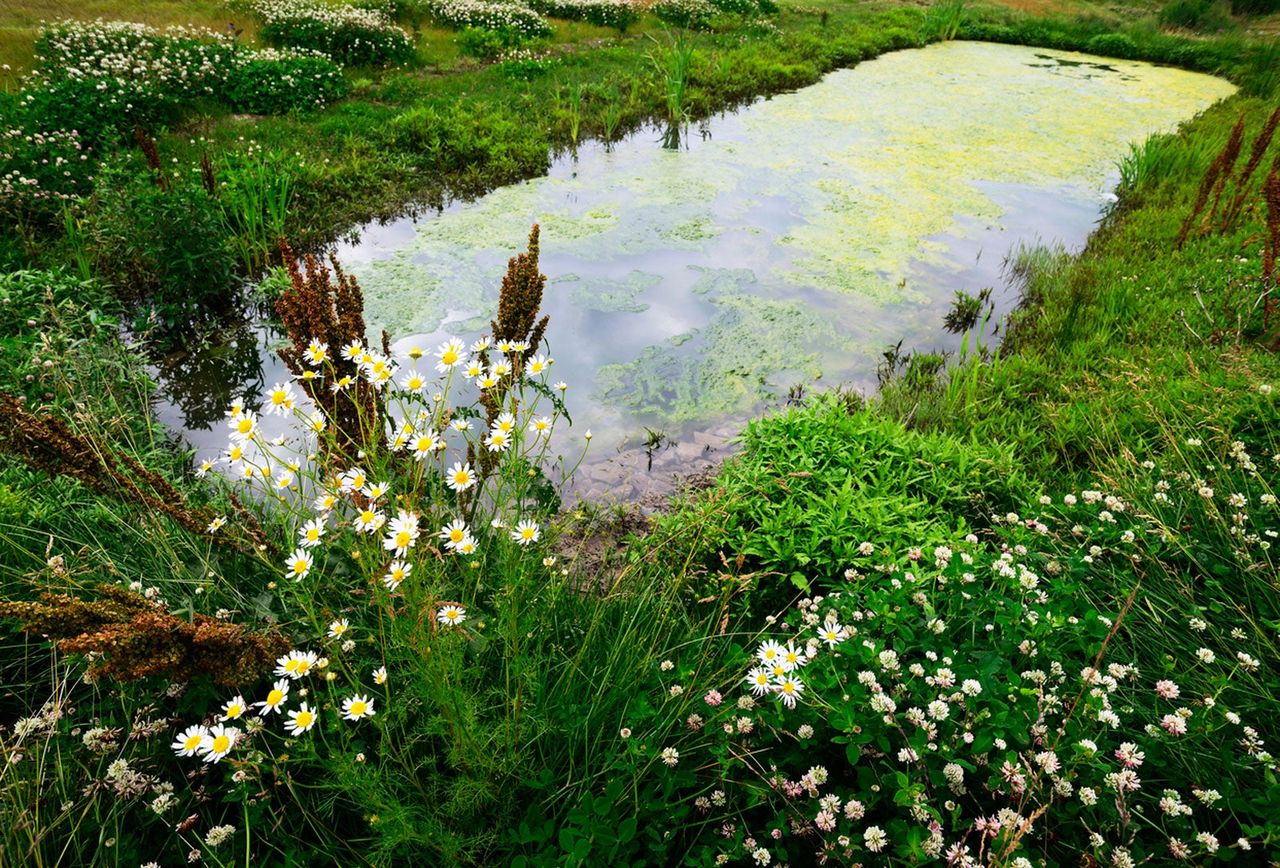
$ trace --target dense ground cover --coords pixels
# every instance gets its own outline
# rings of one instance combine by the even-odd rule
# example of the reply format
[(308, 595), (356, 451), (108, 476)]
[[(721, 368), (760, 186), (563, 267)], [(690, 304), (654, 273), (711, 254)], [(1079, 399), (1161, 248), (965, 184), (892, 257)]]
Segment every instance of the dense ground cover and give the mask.
[[(1274, 48), (1241, 37), (1183, 39), (1133, 17), (1037, 20), (1001, 10), (873, 9), (838, 4), (755, 21), (759, 8), (689, 42), (651, 41), (652, 17), (627, 24), (626, 35), (559, 21), (555, 56), (482, 65), (458, 58), (452, 32), (420, 23), (417, 65), (342, 72), (354, 97), (322, 109), (237, 119), (219, 99), (216, 63), (151, 67), (199, 70), (213, 91), (200, 114), (161, 115), (141, 132), (109, 112), (119, 136), (93, 155), (95, 194), (66, 211), (24, 201), (0, 290), (0, 584), (4, 596), (3, 683), (0, 863), (63, 864), (368, 862), (454, 864), (870, 864), (931, 859), (1015, 865), (1276, 859), (1277, 568), (1277, 327), (1270, 297), (1280, 233), (1280, 185), (1262, 189), (1280, 150), (1266, 132), (1277, 98)], [(139, 347), (167, 340), (162, 321), (208, 310), (218, 293), (187, 309), (192, 275), (259, 268), (280, 232), (314, 240), (409, 197), (488, 187), (544, 168), (549, 150), (657, 117), (680, 121), (893, 48), (959, 35), (1150, 58), (1230, 75), (1243, 92), (1125, 160), (1120, 201), (1081, 256), (1028, 250), (1017, 261), (1026, 296), (997, 351), (975, 322), (963, 357), (888, 361), (881, 396), (825, 395), (750, 424), (741, 456), (622, 548), (592, 538), (611, 518), (588, 505), (559, 513), (542, 430), (573, 407), (542, 352), (536, 252), (512, 264), (487, 347), (479, 336), (393, 361), (363, 331), (357, 287), (313, 262), (294, 263), (281, 306), (296, 380), (228, 409), (227, 479), (187, 465), (152, 420)], [(286, 445), (255, 436), (257, 412), (301, 415), (311, 438)], [(119, 338), (137, 282), (162, 315)], [(563, 48), (586, 37), (612, 44)]]

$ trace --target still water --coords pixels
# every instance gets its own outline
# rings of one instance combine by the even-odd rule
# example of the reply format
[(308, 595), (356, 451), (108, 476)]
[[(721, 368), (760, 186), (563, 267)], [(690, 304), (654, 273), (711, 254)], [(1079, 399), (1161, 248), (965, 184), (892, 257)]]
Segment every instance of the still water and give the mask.
[[(595, 435), (575, 493), (632, 499), (667, 488), (673, 475), (714, 463), (747, 418), (782, 401), (792, 386), (874, 388), (876, 366), (884, 349), (903, 339), (903, 349), (954, 349), (960, 341), (941, 327), (956, 290), (991, 289), (998, 314), (1015, 302), (1001, 265), (1021, 244), (1056, 243), (1078, 250), (1104, 210), (1128, 145), (1189, 118), (1234, 90), (1222, 79), (1148, 64), (1017, 46), (950, 42), (891, 54), (830, 75), (809, 88), (752, 104), (687, 130), (680, 149), (663, 148), (661, 131), (641, 131), (607, 149), (593, 142), (557, 160), (548, 174), (428, 216), (363, 227), (336, 255), (364, 287), (370, 335), (389, 330), (399, 351), (460, 336), (469, 342), (487, 330), (507, 258), (523, 249), (532, 222), (540, 224), (554, 376), (569, 383), (566, 399), (575, 425), (561, 433), (565, 453), (576, 453), (586, 428)], [(219, 413), (232, 396), (259, 393), (287, 375), (271, 350), (279, 336), (259, 325), (231, 341), (160, 361), (161, 416), (207, 458), (226, 445)], [(662, 447), (645, 451), (647, 431), (666, 435)]]

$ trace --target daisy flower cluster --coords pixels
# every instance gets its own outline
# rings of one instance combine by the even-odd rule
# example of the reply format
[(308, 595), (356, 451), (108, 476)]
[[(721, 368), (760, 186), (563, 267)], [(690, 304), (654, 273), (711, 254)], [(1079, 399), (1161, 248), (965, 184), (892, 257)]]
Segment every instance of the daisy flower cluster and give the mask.
[[(253, 712), (255, 733), (277, 716), (287, 737), (305, 736), (327, 712), (350, 723), (376, 715), (375, 697), (354, 673), (371, 670), (373, 685), (387, 695), (389, 653), (369, 666), (357, 658), (373, 638), (350, 613), (351, 574), (360, 576), (375, 608), (385, 612), (428, 612), (425, 625), (432, 635), (469, 637), (468, 602), (439, 598), (439, 586), (454, 582), (474, 594), (474, 577), (489, 549), (506, 548), (514, 556), (544, 539), (527, 489), (547, 456), (553, 432), (562, 415), (565, 384), (548, 382), (554, 361), (525, 341), (463, 340), (452, 336), (431, 350), (417, 346), (382, 352), (356, 339), (335, 348), (320, 340), (298, 340), (300, 369), (294, 379), (274, 384), (252, 407), (247, 399), (235, 401), (226, 413), (227, 448), (219, 458), (202, 461), (196, 472), (205, 476), (218, 469), (226, 483), (263, 502), (267, 510), (292, 529), (291, 549), (278, 569), (280, 596), (318, 632), (327, 652), (295, 650), (277, 660), (276, 679), (254, 703), (234, 696), (222, 710), (225, 725)], [(344, 450), (340, 424), (319, 399), (349, 394), (377, 404), (371, 416), (382, 427), (357, 451)], [(183, 740), (184, 755), (220, 760), (238, 741), (211, 753), (200, 723)], [(343, 606), (343, 617), (324, 614), (319, 599)], [(324, 693), (312, 695), (304, 680), (318, 678)], [(208, 531), (222, 534), (226, 521), (221, 517)]]
[[(265, 691), (261, 700), (250, 703), (240, 694), (224, 702), (215, 725), (195, 724), (185, 728), (171, 746), (177, 757), (199, 757), (204, 763), (218, 763), (255, 734), (262, 733), (274, 715), (285, 735), (296, 738), (310, 732), (320, 719), (320, 709), (309, 702), (310, 689), (301, 682), (309, 676), (319, 674), (326, 683), (334, 680), (329, 661), (316, 652), (295, 649), (277, 659), (274, 674), (277, 678)], [(358, 692), (337, 699), (342, 720), (357, 721), (376, 715), (374, 698), (369, 694)], [(348, 631), (349, 625), (345, 620), (330, 625), (329, 636), (338, 639)], [(386, 684), (386, 669), (380, 668), (371, 674), (377, 685)]]

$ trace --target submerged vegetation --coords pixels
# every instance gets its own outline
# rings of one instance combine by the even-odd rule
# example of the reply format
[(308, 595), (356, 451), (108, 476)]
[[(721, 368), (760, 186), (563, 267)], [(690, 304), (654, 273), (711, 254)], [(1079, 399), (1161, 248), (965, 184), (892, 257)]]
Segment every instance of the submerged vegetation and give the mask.
[[(324, 863), (470, 865), (806, 864), (1109, 865), (1275, 861), (1280, 855), (1276, 696), (1280, 694), (1280, 358), (1280, 142), (1276, 45), (1234, 32), (1263, 0), (1225, 10), (1221, 38), (1183, 38), (1146, 19), (1048, 18), (956, 2), (927, 9), (667, 0), (647, 9), (608, 0), (544, 3), (255, 1), (244, 34), (100, 22), (50, 25), (16, 90), (0, 97), (0, 476), (0, 863), (86, 865)], [(368, 333), (361, 283), (311, 247), (359, 220), (415, 198), (474, 192), (545, 170), (551, 150), (658, 120), (675, 128), (738, 100), (814, 82), (823, 72), (893, 49), (956, 37), (1077, 49), (1216, 72), (1241, 88), (1173, 133), (1152, 137), (1120, 161), (1118, 199), (1082, 253), (1030, 248), (1012, 260), (1022, 304), (994, 323), (990, 291), (958, 292), (944, 326), (964, 335), (958, 354), (889, 350), (876, 396), (833, 388), (748, 424), (737, 457), (648, 520), (560, 499), (593, 435), (570, 425), (576, 387), (558, 379), (575, 340), (545, 315), (539, 227), (499, 282), (495, 318), (477, 333), (423, 347)], [(230, 403), (222, 456), (193, 466), (154, 417), (146, 358), (232, 302), (239, 278), (269, 266), (287, 376)], [(832, 328), (817, 312), (728, 292), (714, 299), (727, 316), (759, 318), (798, 338)], [(743, 350), (725, 339), (705, 348), (726, 383)], [(601, 306), (637, 304), (623, 274)], [(1175, 9), (1165, 22), (1207, 29), (1205, 13)], [(649, 429), (649, 459), (672, 439)]]

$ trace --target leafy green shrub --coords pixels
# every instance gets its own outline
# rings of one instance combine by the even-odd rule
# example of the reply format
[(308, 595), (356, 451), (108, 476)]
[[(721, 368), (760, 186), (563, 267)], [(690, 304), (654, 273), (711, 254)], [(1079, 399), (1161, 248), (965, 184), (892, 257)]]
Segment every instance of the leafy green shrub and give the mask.
[(635, 4), (629, 0), (530, 0), (528, 5), (536, 11), (545, 15), (572, 20), (582, 20), (599, 26), (615, 28), (623, 32), (639, 18), (639, 12)]
[[(744, 554), (763, 577), (755, 599), (773, 604), (799, 589), (826, 589), (842, 585), (846, 567), (857, 559), (860, 545), (872, 538), (897, 549), (947, 539), (994, 511), (1003, 513), (1027, 486), (1006, 448), (983, 448), (953, 438), (909, 432), (869, 411), (853, 410), (832, 396), (822, 396), (810, 405), (749, 423), (743, 435), (744, 453), (726, 464), (710, 503), (728, 505), (717, 544), (726, 552)], [(688, 518), (678, 512), (669, 519), (677, 525)]]
[(352, 6), (334, 6), (312, 0), (245, 0), (242, 4), (262, 21), (259, 36), (270, 44), (281, 47), (319, 51), (344, 64), (359, 65), (375, 65), (407, 62), (414, 57), (415, 47), (408, 35), (380, 12)]
[(83, 144), (100, 150), (131, 136), (136, 125), (151, 129), (172, 123), (204, 101), (221, 102), (238, 111), (286, 111), (323, 105), (346, 91), (339, 69), (332, 61), (312, 53), (250, 50), (220, 33), (178, 27), (163, 31), (132, 22), (66, 22), (44, 26), (38, 44), (40, 63), (35, 74), (26, 81), (15, 111), (20, 126), (27, 130), (76, 130)]
[(505, 77), (517, 80), (528, 81), (543, 75), (560, 64), (560, 59), (554, 56), (539, 54), (527, 49), (519, 49), (502, 54), (498, 66), (499, 72)]
[(0, 213), (12, 219), (38, 219), (47, 222), (60, 212), (65, 202), (91, 192), (95, 164), (77, 131), (30, 132), (19, 129), (0, 130)]
[(482, 59), (492, 59), (521, 44), (525, 38), (520, 31), (510, 28), (491, 29), (479, 27), (465, 27), (456, 34), (455, 41), (464, 55)]
[(388, 137), (393, 146), (414, 154), (426, 163), (448, 171), (485, 168), (491, 169), (497, 177), (515, 179), (544, 171), (549, 161), (549, 143), (536, 125), (513, 120), (481, 103), (457, 103), (446, 106), (424, 105), (399, 115), (389, 124)]
[(1085, 46), (1085, 51), (1094, 54), (1122, 58), (1133, 58), (1139, 56), (1139, 51), (1138, 47), (1132, 38), (1124, 34), (1104, 34), (1091, 38)]
[(149, 174), (134, 174), (126, 162), (105, 167), (97, 209), (88, 216), (86, 231), (92, 237), (96, 269), (124, 294), (152, 301), (159, 318), (169, 326), (183, 321), (195, 313), (224, 307), (234, 286), (236, 260), (220, 208), (201, 186), (178, 183), (168, 189), (160, 188)]
[(711, 21), (719, 10), (707, 0), (659, 0), (650, 7), (650, 11), (663, 21), (676, 26), (692, 29), (705, 29), (710, 26)]
[(551, 36), (551, 27), (536, 11), (518, 2), (490, 2), (486, 0), (430, 0), (428, 9), (432, 17), (442, 25), (456, 29), (471, 27), (498, 30), (510, 29), (529, 39)]
[(21, 127), (28, 130), (75, 130), (84, 146), (99, 152), (129, 138), (136, 124), (151, 129), (177, 121), (183, 107), (179, 94), (155, 88), (144, 82), (112, 78), (96, 78), (51, 80), (46, 84), (24, 90), (18, 120)]
[(346, 78), (331, 60), (318, 56), (292, 56), (270, 57), (263, 53), (238, 65), (227, 75), (220, 97), (234, 111), (257, 114), (277, 114), (320, 107), (342, 98), (349, 89)]

